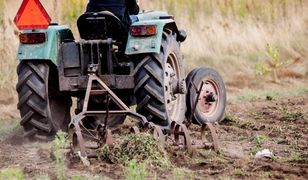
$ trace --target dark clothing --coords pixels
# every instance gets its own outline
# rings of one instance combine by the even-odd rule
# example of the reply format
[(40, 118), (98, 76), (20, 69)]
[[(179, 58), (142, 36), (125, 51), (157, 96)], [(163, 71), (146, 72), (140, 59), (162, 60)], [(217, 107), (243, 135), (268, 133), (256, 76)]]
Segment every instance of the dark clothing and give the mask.
[(125, 26), (129, 26), (131, 23), (131, 21), (129, 15), (137, 15), (139, 12), (139, 7), (136, 1), (137, 0), (90, 0), (87, 7), (87, 12), (94, 12), (105, 11), (103, 10), (109, 11), (113, 13), (122, 21)]

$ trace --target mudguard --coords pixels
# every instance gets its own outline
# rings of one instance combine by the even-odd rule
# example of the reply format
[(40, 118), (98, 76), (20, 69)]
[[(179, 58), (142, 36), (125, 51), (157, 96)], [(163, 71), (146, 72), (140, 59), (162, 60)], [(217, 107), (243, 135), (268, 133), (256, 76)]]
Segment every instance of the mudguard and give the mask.
[(65, 40), (70, 39), (74, 39), (71, 31), (68, 26), (51, 25), (45, 30), (30, 30), (20, 32), (22, 33), (44, 32), (48, 35), (47, 36), (47, 40), (43, 43), (37, 44), (20, 44), (18, 49), (17, 56), (17, 60), (21, 61), (24, 60), (40, 60), (51, 61), (53, 64), (58, 65), (57, 59), (58, 57), (58, 51), (61, 43)]
[(157, 27), (157, 34), (152, 36), (140, 37), (134, 37), (129, 34), (127, 43), (126, 48), (125, 54), (130, 55), (148, 53), (160, 53), (160, 51), (164, 29), (169, 29), (176, 33), (178, 33), (178, 29), (174, 20), (168, 13), (160, 11), (153, 11), (151, 12), (147, 12), (139, 14), (137, 17), (139, 21), (136, 22), (132, 24), (132, 26), (145, 25), (156, 25)]

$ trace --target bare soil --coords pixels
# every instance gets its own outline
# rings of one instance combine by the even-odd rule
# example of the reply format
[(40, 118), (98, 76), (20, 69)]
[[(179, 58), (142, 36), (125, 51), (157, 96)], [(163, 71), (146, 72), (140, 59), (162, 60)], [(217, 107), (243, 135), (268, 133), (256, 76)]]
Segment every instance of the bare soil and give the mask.
[[(169, 158), (172, 164), (169, 168), (149, 167), (149, 179), (155, 175), (160, 179), (177, 179), (174, 173), (174, 168), (181, 169), (185, 169), (186, 173), (182, 174), (182, 178), (189, 177), (195, 179), (213, 179), (222, 178), (243, 179), (308, 179), (308, 95), (279, 99), (258, 100), (250, 101), (238, 101), (229, 103), (226, 118), (217, 128), (222, 153), (218, 154), (211, 150), (199, 149), (195, 151), (193, 156), (189, 156), (185, 151), (181, 151), (169, 152)], [(51, 155), (51, 143), (33, 143), (27, 142), (21, 136), (23, 130), (20, 129), (15, 131), (1, 141), (0, 142), (0, 169), (11, 167), (17, 167), (22, 169), (26, 177), (30, 179), (34, 177), (48, 176), (52, 179), (56, 179), (54, 162)], [(91, 167), (83, 167), (82, 163), (75, 159), (68, 159), (66, 162), (67, 169), (66, 173), (68, 177), (81, 176), (92, 179), (96, 177), (102, 178), (119, 179), (123, 179), (125, 168), (121, 165), (104, 162), (96, 160), (91, 160)], [(259, 150), (268, 149), (275, 155), (269, 159), (256, 159), (255, 155)], [(193, 135), (198, 133), (199, 127), (194, 125), (190, 129)]]

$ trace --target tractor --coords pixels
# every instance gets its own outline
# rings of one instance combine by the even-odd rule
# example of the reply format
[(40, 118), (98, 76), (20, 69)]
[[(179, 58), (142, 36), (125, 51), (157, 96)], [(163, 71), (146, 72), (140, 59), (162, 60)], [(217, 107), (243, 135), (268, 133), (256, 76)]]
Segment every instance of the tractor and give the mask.
[[(18, 49), (17, 58), (19, 64), (17, 68), (18, 82), (16, 87), (19, 99), (18, 106), (21, 117), (20, 124), (24, 127), (25, 137), (41, 140), (52, 140), (58, 130), (66, 131), (73, 130), (73, 140), (77, 146), (86, 138), (79, 135), (88, 132), (83, 136), (88, 136), (97, 131), (97, 135), (103, 132), (106, 143), (106, 131), (123, 123), (128, 115), (137, 118), (141, 127), (146, 125), (154, 127), (159, 135), (166, 135), (178, 124), (182, 124), (188, 121), (201, 125), (218, 122), (223, 118), (226, 105), (226, 92), (223, 80), (216, 70), (202, 67), (195, 69), (185, 76), (184, 67), (184, 57), (179, 48), (187, 36), (184, 30), (179, 29), (172, 15), (161, 11), (145, 11), (134, 17), (134, 21), (128, 30), (115, 15), (107, 11), (86, 13), (79, 17), (77, 24), (80, 38), (77, 40), (68, 26), (49, 22), (47, 17), (47, 24), (34, 26), (28, 25), (19, 26), (23, 15), (16, 16), (15, 21), (17, 25), (21, 30), (19, 36), (20, 44)], [(45, 10), (39, 4), (39, 10), (46, 16)], [(70, 118), (75, 112), (75, 118)], [(73, 103), (75, 108), (71, 110)]]

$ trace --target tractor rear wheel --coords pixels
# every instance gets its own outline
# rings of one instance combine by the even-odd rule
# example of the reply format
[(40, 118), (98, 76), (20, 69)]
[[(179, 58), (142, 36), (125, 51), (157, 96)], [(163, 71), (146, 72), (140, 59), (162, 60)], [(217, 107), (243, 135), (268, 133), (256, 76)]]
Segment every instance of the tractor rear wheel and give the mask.
[(160, 54), (154, 54), (146, 56), (136, 67), (135, 83), (136, 85), (134, 91), (137, 102), (137, 112), (145, 116), (150, 121), (163, 128), (168, 129), (171, 121), (175, 121), (180, 123), (184, 121), (185, 115), (184, 115), (186, 106), (185, 103), (185, 95), (186, 87), (184, 79), (183, 56), (180, 51), (180, 45), (176, 38), (176, 34), (170, 31), (164, 32), (161, 50)]
[(39, 140), (52, 140), (57, 131), (60, 130), (67, 131), (71, 116), (70, 117), (71, 97), (59, 94), (58, 81), (58, 76), (56, 67), (50, 63), (37, 61), (21, 61), (18, 66), (17, 71), (18, 77), (18, 81), (16, 88), (19, 97), (19, 101), (17, 107), (20, 111), (21, 119), (20, 123), (24, 128), (26, 138)]

